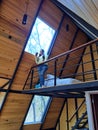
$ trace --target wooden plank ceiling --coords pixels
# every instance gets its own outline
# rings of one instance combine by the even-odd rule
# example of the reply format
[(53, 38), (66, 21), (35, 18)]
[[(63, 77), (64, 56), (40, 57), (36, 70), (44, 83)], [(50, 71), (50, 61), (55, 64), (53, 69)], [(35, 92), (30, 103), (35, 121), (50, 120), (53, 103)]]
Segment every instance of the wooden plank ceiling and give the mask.
[(57, 0), (60, 2), (66, 7), (69, 8), (69, 9), (80, 17), (82, 18), (88, 23), (97, 29), (98, 29), (98, 14), (97, 16), (98, 12), (98, 1), (96, 0)]
[[(76, 26), (69, 17), (60, 10), (49, 0), (45, 0), (41, 1), (43, 2), (40, 9), (40, 4), (41, 0), (3, 0), (1, 1), (0, 2), (0, 77), (8, 78), (13, 79), (13, 82), (11, 82), (10, 87), (12, 89), (22, 89), (28, 73), (31, 66), (35, 65), (34, 58), (34, 56), (26, 53), (26, 52), (22, 53), (32, 25), (35, 19), (36, 14), (37, 15), (43, 20), (56, 30), (58, 33), (57, 37), (56, 37), (54, 46), (51, 53), (50, 57), (53, 57), (64, 52), (68, 50), (84, 43), (87, 42), (88, 38), (87, 35)], [(23, 124), (22, 123), (30, 101), (32, 96), (28, 95), (14, 94), (8, 93), (6, 98), (5, 103), (0, 116), (0, 130), (19, 130)], [(43, 125), (43, 129), (53, 128), (56, 124), (62, 108), (64, 101), (64, 99), (59, 99), (59, 100), (54, 98), (52, 102), (52, 104), (48, 112), (47, 117), (44, 124)], [(28, 17), (27, 24), (25, 25), (22, 24), (22, 19), (26, 9), (26, 3), (29, 2), (27, 11)], [(36, 126), (36, 130), (40, 130), (41, 124)], [(7, 81), (3, 79), (0, 83), (2, 85)], [(66, 25), (68, 25), (70, 30), (66, 30)], [(78, 58), (75, 62), (75, 64), (80, 61), (79, 60)], [(53, 70), (49, 68), (48, 72), (53, 71)], [(61, 60), (65, 61), (65, 57), (59, 60)], [(53, 106), (57, 106), (58, 108), (59, 109), (55, 110), (56, 108)], [(53, 120), (52, 117), (53, 113), (55, 112)], [(65, 74), (67, 73), (63, 72), (63, 76), (67, 75)], [(77, 53), (81, 54), (83, 50)], [(38, 8), (40, 13), (37, 12)], [(61, 72), (58, 72), (58, 77), (60, 73)], [(67, 71), (68, 74), (71, 71)], [(18, 116), (16, 116), (20, 113), (22, 113)], [(72, 43), (74, 45), (71, 47)], [(73, 69), (75, 71), (76, 69), (77, 68)], [(32, 129), (32, 126), (29, 128)], [(61, 27), (59, 26), (61, 23)], [(59, 66), (62, 67), (62, 65)], [(82, 38), (82, 43), (81, 41)]]

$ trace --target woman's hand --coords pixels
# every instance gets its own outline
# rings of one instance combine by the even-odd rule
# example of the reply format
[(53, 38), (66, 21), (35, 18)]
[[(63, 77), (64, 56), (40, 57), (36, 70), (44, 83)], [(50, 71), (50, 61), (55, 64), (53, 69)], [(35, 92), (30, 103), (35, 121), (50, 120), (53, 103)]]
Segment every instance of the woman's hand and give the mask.
[(38, 52), (36, 52), (35, 55), (36, 57), (38, 54)]

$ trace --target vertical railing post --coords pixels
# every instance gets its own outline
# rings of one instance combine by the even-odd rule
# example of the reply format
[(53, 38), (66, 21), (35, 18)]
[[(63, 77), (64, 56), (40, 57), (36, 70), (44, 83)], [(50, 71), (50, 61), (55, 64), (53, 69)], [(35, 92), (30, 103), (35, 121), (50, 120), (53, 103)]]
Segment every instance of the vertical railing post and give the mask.
[(60, 120), (59, 118), (58, 126), (58, 130), (60, 130)]
[(31, 78), (30, 85), (30, 89), (32, 89), (33, 79), (34, 70), (31, 70)]
[(84, 69), (83, 59), (83, 57), (81, 61), (82, 63), (82, 72), (83, 74), (82, 73), (83, 79), (84, 82), (85, 80)]
[(54, 63), (54, 86), (56, 86), (56, 82), (57, 70), (57, 58)]
[(93, 49), (91, 44), (90, 47), (91, 58), (92, 62), (91, 60), (93, 71), (94, 69), (94, 73), (92, 74), (94, 74), (94, 78), (96, 81), (97, 77), (96, 68), (94, 58)]
[(67, 126), (67, 130), (69, 130), (69, 125), (68, 116), (69, 118), (68, 113), (68, 99), (66, 102), (66, 118)]
[[(77, 110), (78, 109), (77, 98), (75, 98), (75, 110)], [(77, 122), (79, 118), (78, 111), (76, 111), (76, 122)]]
[(31, 68), (29, 72), (29, 73), (25, 82), (24, 87), (23, 85), (23, 90), (24, 90), (29, 78), (31, 72)]

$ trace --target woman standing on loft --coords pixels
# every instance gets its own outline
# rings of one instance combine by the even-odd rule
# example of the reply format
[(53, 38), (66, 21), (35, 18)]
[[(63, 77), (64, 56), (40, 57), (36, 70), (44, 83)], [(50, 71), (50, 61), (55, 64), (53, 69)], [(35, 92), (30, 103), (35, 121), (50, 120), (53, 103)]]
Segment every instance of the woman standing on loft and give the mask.
[[(47, 63), (41, 64), (42, 63), (46, 61), (48, 57), (48, 54), (47, 56), (42, 48), (39, 53), (37, 51), (35, 55), (35, 61), (37, 65), (38, 63), (39, 67), (38, 65), (38, 71), (40, 83), (41, 88), (42, 87), (44, 87), (44, 80), (45, 72), (46, 72), (48, 68), (48, 64)], [(39, 65), (40, 63), (41, 65)]]

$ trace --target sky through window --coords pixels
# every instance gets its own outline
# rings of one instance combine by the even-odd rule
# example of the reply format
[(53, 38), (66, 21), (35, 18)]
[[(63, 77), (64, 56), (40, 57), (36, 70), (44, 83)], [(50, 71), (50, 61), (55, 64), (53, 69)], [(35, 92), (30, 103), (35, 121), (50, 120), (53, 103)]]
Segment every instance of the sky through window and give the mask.
[[(54, 29), (53, 29), (41, 20), (38, 18), (37, 18), (33, 28), (30, 36), (28, 40), (27, 45), (25, 49), (26, 52), (33, 54), (35, 54), (35, 53), (40, 51), (40, 49), (44, 49), (47, 54), (49, 48), (51, 44), (51, 42), (53, 38), (55, 31)], [(41, 122), (44, 115), (46, 109), (48, 105), (49, 99), (51, 98), (44, 96), (34, 96), (26, 118), (24, 124), (29, 124)]]
[(31, 54), (35, 54), (35, 53), (40, 51), (40, 49), (44, 49), (46, 53), (47, 51), (48, 53), (48, 50), (50, 46), (51, 42), (55, 32), (55, 30), (53, 29), (41, 20), (38, 18), (37, 18), (33, 28), (30, 36), (28, 40), (27, 45), (25, 49), (25, 51), (31, 53)]

